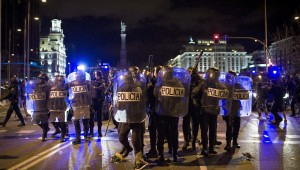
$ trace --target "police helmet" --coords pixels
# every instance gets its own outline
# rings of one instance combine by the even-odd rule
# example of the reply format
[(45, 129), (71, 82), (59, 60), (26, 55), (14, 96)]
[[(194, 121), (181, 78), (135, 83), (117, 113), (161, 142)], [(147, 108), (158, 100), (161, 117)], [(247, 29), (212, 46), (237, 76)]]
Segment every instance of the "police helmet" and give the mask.
[(43, 81), (48, 81), (49, 79), (49, 78), (46, 73), (41, 73), (38, 75), (38, 79), (42, 80)]
[(18, 85), (19, 84), (19, 80), (16, 75), (13, 75), (10, 79), (11, 86), (12, 85)]
[(172, 66), (168, 65), (164, 66), (162, 68), (162, 76), (165, 80), (170, 79), (172, 79), (173, 78), (174, 70)]
[(79, 81), (85, 81), (85, 72), (81, 70), (77, 70), (76, 73), (76, 80)]
[(214, 82), (218, 81), (218, 79), (220, 75), (220, 70), (218, 68), (214, 67), (210, 68), (206, 71), (206, 79), (209, 81), (216, 81)]
[(54, 75), (54, 80), (57, 85), (61, 85), (65, 84), (65, 77), (62, 75), (56, 75), (55, 77)]
[(97, 69), (98, 70), (93, 70), (92, 77), (93, 75), (93, 79), (102, 79), (103, 78), (103, 74), (102, 74), (101, 70)]

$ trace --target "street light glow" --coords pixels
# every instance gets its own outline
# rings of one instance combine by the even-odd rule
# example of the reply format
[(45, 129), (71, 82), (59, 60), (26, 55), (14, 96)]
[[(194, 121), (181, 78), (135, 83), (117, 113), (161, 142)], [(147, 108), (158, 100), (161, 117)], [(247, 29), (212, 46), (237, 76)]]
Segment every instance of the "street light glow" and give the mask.
[(23, 31), (19, 28), (16, 30), (19, 32)]
[(48, 1), (46, 0), (42, 0), (43, 3), (46, 3)]
[(298, 20), (299, 18), (299, 16), (295, 16), (295, 18), (293, 19)]
[(34, 20), (39, 20), (39, 17), (34, 17)]
[(85, 71), (85, 66), (83, 65), (78, 65), (77, 68), (79, 70)]

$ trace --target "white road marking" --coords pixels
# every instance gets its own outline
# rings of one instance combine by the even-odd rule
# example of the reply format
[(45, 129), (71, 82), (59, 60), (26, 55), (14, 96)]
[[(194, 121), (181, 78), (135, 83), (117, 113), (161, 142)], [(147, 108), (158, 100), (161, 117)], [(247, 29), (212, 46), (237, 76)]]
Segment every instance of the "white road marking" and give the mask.
[(37, 130), (20, 130), (15, 133), (20, 133), (27, 134), (35, 132)]
[(53, 147), (46, 150), (24, 161), (8, 169), (9, 170), (13, 170), (17, 169), (21, 170), (25, 169), (24, 170), (29, 168), (33, 166), (38, 163), (54, 154), (67, 147), (73, 144), (70, 142), (66, 143), (61, 143), (54, 146)]

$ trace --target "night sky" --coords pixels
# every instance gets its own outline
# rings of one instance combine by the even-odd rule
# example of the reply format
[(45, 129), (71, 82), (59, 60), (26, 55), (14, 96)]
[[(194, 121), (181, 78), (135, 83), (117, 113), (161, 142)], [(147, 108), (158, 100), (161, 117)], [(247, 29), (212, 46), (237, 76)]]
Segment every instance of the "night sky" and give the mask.
[[(118, 60), (120, 55), (120, 22), (123, 21), (127, 26), (126, 31), (127, 37), (126, 42), (128, 59), (132, 65), (136, 65), (140, 66), (146, 65), (149, 55), (154, 55), (154, 65), (161, 65), (166, 63), (168, 59), (173, 58), (178, 55), (182, 45), (187, 44), (191, 35), (194, 40), (201, 38), (212, 38), (214, 33), (219, 33), (220, 35), (239, 36), (251, 36), (264, 41), (264, 0), (47, 0), (47, 3), (43, 4), (41, 9), (42, 15), (41, 23), (42, 35), (47, 35), (51, 24), (50, 20), (56, 18), (62, 20), (62, 26), (65, 36), (65, 44), (67, 48), (68, 61), (74, 64), (84, 63), (88, 66), (94, 65), (99, 58), (103, 62), (110, 62), (112, 66), (116, 66)], [(297, 11), (300, 12), (300, 0), (267, 0), (267, 5), (269, 44), (272, 40), (271, 34), (274, 33), (277, 27), (281, 28), (285, 24), (291, 24)], [(245, 46), (247, 52), (251, 52), (256, 49), (262, 49), (261, 45), (245, 40), (238, 41)]]

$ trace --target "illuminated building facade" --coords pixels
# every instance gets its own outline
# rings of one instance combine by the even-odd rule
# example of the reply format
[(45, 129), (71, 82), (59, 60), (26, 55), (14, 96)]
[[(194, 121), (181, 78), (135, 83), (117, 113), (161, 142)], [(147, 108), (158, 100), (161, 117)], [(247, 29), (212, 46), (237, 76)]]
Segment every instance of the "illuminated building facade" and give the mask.
[(198, 72), (205, 72), (208, 68), (215, 67), (219, 68), (221, 72), (226, 72), (230, 70), (233, 70), (241, 73), (242, 69), (246, 69), (251, 62), (252, 56), (247, 54), (244, 50), (243, 46), (237, 44), (233, 45), (227, 45), (226, 41), (220, 40), (218, 44), (214, 44), (213, 40), (200, 39), (195, 42), (191, 40), (188, 45), (184, 45), (182, 50), (180, 54), (173, 59), (169, 60), (167, 63), (173, 66), (181, 67), (183, 68), (194, 67), (196, 60), (199, 56), (202, 50), (206, 50), (205, 51), (199, 61), (197, 68)]
[(53, 77), (56, 75), (66, 75), (66, 57), (67, 59), (66, 53), (66, 49), (64, 43), (64, 35), (63, 31), (61, 27), (61, 20), (55, 19), (54, 19), (50, 22), (52, 22), (52, 26), (51, 26), (49, 35), (45, 37), (41, 37), (40, 42), (40, 64), (45, 67), (45, 71), (51, 79)]

